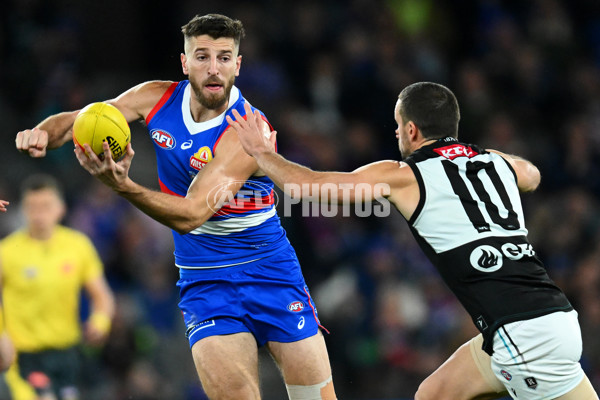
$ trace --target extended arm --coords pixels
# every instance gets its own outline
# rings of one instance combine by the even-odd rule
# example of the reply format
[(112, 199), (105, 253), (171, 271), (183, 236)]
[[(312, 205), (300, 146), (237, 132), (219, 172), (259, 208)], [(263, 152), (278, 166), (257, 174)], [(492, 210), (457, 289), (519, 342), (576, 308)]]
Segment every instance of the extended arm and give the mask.
[(517, 176), (517, 184), (520, 191), (525, 192), (530, 192), (535, 190), (539, 186), (541, 179), (541, 175), (537, 167), (532, 163), (518, 156), (505, 154), (496, 150), (488, 149), (488, 151), (495, 153), (503, 157), (513, 168)]
[[(44, 120), (32, 129), (28, 129), (18, 132), (15, 140), (17, 149), (34, 157), (44, 157), (48, 149), (54, 149), (60, 147), (72, 138), (72, 126), (80, 110), (64, 112), (50, 116)], [(149, 81), (133, 87), (116, 98), (106, 101), (119, 109), (124, 115), (127, 121), (131, 122), (145, 117), (159, 100), (171, 83), (167, 81)]]
[(87, 340), (93, 344), (100, 344), (105, 340), (110, 330), (111, 322), (114, 315), (115, 307), (115, 303), (113, 294), (106, 280), (102, 275), (90, 281), (85, 283), (84, 287), (91, 301), (91, 314), (85, 326), (85, 335)]
[(191, 184), (185, 198), (151, 190), (136, 183), (129, 178), (128, 173), (134, 153), (129, 144), (126, 155), (116, 164), (112, 159), (108, 144), (104, 143), (105, 158), (101, 160), (86, 146), (87, 155), (80, 149), (76, 147), (75, 152), (80, 163), (85, 169), (130, 202), (136, 207), (154, 219), (182, 234), (188, 233), (201, 225), (220, 209), (224, 203), (235, 195), (246, 180), (257, 171), (256, 162), (244, 152), (234, 130), (229, 129), (222, 137), (215, 152), (215, 158), (200, 171)]
[(241, 142), (246, 152), (255, 158), (260, 169), (273, 180), (275, 184), (292, 197), (298, 196), (307, 199), (330, 203), (343, 203), (347, 201), (354, 203), (363, 203), (378, 199), (387, 198), (396, 206), (403, 215), (410, 216), (416, 207), (419, 194), (417, 182), (410, 168), (404, 163), (389, 160), (376, 162), (361, 167), (351, 172), (318, 172), (288, 160), (274, 152), (274, 136), (276, 132), (269, 138), (261, 133), (261, 124), (260, 115), (255, 113), (252, 118), (251, 110), (246, 110), (248, 118), (244, 119), (234, 111), (235, 121), (228, 117), (228, 122), (235, 127)]

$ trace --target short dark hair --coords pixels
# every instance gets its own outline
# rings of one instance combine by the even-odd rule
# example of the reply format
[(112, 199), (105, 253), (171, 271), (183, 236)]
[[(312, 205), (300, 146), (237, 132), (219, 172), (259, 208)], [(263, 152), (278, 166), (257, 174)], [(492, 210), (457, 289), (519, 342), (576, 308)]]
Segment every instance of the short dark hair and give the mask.
[(432, 139), (437, 139), (449, 136), (456, 138), (458, 137), (458, 126), (460, 118), (460, 112), (458, 103), (456, 98), (452, 91), (446, 87), (437, 83), (427, 82), (419, 82), (408, 86), (402, 90), (398, 98), (401, 102), (399, 112), (405, 124), (411, 120), (418, 127), (425, 138)]
[(35, 174), (30, 176), (24, 180), (21, 186), (21, 196), (24, 197), (27, 193), (32, 192), (48, 189), (55, 191), (60, 198), (64, 201), (62, 188), (59, 182), (52, 176), (47, 174), (43, 174)]
[(193, 18), (185, 25), (181, 29), (185, 39), (203, 35), (208, 35), (215, 39), (224, 37), (227, 38), (233, 38), (236, 46), (239, 46), (241, 40), (245, 35), (245, 31), (242, 22), (238, 20), (230, 18), (224, 15), (218, 14), (208, 14), (203, 16), (197, 15)]

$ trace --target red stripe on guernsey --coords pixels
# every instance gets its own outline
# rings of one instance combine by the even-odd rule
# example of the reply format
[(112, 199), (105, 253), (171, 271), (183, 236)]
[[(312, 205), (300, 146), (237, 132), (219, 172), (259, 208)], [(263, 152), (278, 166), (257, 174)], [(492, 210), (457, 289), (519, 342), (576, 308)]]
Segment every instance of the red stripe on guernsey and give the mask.
[(305, 286), (304, 290), (306, 294), (308, 299), (308, 303), (312, 310), (313, 314), (313, 315), (318, 326), (328, 334), (330, 334), (330, 333), (325, 327), (321, 325), (319, 320), (316, 314), (316, 311), (314, 305), (312, 304), (312, 300)]
[[(216, 150), (217, 146), (224, 134), (230, 127), (230, 125), (228, 125), (223, 132), (218, 138), (213, 146), (212, 151), (215, 156), (216, 154)], [(265, 117), (261, 115), (262, 118), (264, 122), (266, 122), (271, 130), (272, 132), (273, 128), (272, 125), (267, 121)], [(247, 115), (244, 115), (243, 118), (245, 120), (247, 119)]]
[(161, 192), (176, 196), (181, 197), (186, 197), (171, 191), (160, 179), (158, 180), (161, 191)]
[(253, 197), (236, 197), (229, 202), (222, 206), (218, 212), (213, 215), (220, 216), (231, 214), (240, 214), (249, 211), (255, 211), (270, 208), (274, 203), (274, 197), (273, 190), (271, 190), (270, 194), (259, 198)]
[(173, 82), (166, 91), (156, 105), (155, 105), (146, 118), (145, 122), (148, 125), (153, 117), (168, 100), (170, 98), (179, 82)]

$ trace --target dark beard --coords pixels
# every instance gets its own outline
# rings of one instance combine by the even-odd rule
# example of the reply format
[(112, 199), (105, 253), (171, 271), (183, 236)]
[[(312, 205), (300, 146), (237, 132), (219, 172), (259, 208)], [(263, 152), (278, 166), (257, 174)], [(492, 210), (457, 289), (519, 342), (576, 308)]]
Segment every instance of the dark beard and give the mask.
[(214, 110), (219, 108), (225, 105), (229, 98), (231, 90), (234, 84), (235, 76), (233, 76), (224, 86), (224, 92), (223, 96), (212, 94), (206, 97), (201, 89), (204, 85), (204, 82), (202, 87), (198, 87), (195, 83), (190, 80), (190, 84), (199, 103), (206, 108), (210, 110)]

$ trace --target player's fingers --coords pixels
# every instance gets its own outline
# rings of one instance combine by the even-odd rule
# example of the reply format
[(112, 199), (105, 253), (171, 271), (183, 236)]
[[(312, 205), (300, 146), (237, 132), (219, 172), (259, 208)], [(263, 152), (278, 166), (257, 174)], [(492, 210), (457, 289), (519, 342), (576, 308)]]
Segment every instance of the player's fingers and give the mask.
[(34, 128), (32, 137), (30, 143), (30, 147), (34, 147), (41, 150), (46, 148), (48, 143), (48, 135), (47, 131), (41, 130), (38, 128)]
[(272, 131), (269, 137), (269, 140), (271, 144), (272, 144), (274, 148), (276, 144), (276, 139), (277, 131)]
[(123, 166), (123, 167), (127, 167), (130, 165), (135, 154), (135, 152), (132, 147), (131, 143), (127, 143), (126, 149), (125, 153), (123, 157), (117, 164)]
[(26, 130), (18, 132), (16, 141), (17, 143), (17, 148), (22, 151), (27, 151), (28, 149), (29, 135), (30, 137), (31, 131), (29, 130)]
[(103, 160), (105, 164), (110, 164), (110, 160), (112, 160), (112, 153), (110, 149), (110, 147), (107, 141), (103, 141), (102, 145), (103, 147), (104, 158)]
[(235, 127), (234, 125), (235, 125), (237, 121), (235, 121), (228, 115), (227, 114), (226, 119), (229, 125)]
[(244, 119), (239, 112), (235, 109), (233, 109), (232, 112), (236, 120), (234, 121), (239, 123), (244, 120)]
[(74, 148), (74, 152), (79, 163), (86, 171), (92, 174), (94, 172), (93, 168), (89, 165), (90, 160), (89, 159), (82, 149), (78, 147)]
[(262, 121), (262, 116), (258, 110), (255, 110), (253, 114), (254, 114), (254, 122), (258, 125), (256, 126), (260, 126), (260, 125)]
[(249, 118), (250, 115), (252, 115), (252, 110), (250, 104), (247, 102), (244, 103), (244, 108), (246, 115)]
[(45, 156), (46, 154), (46, 150), (45, 148), (41, 149), (42, 150), (32, 147), (30, 147), (28, 151), (28, 154), (33, 158), (40, 158)]
[(16, 148), (20, 151), (23, 150), (23, 144), (22, 146), (23, 141), (24, 131), (19, 131), (16, 136), (15, 141)]

